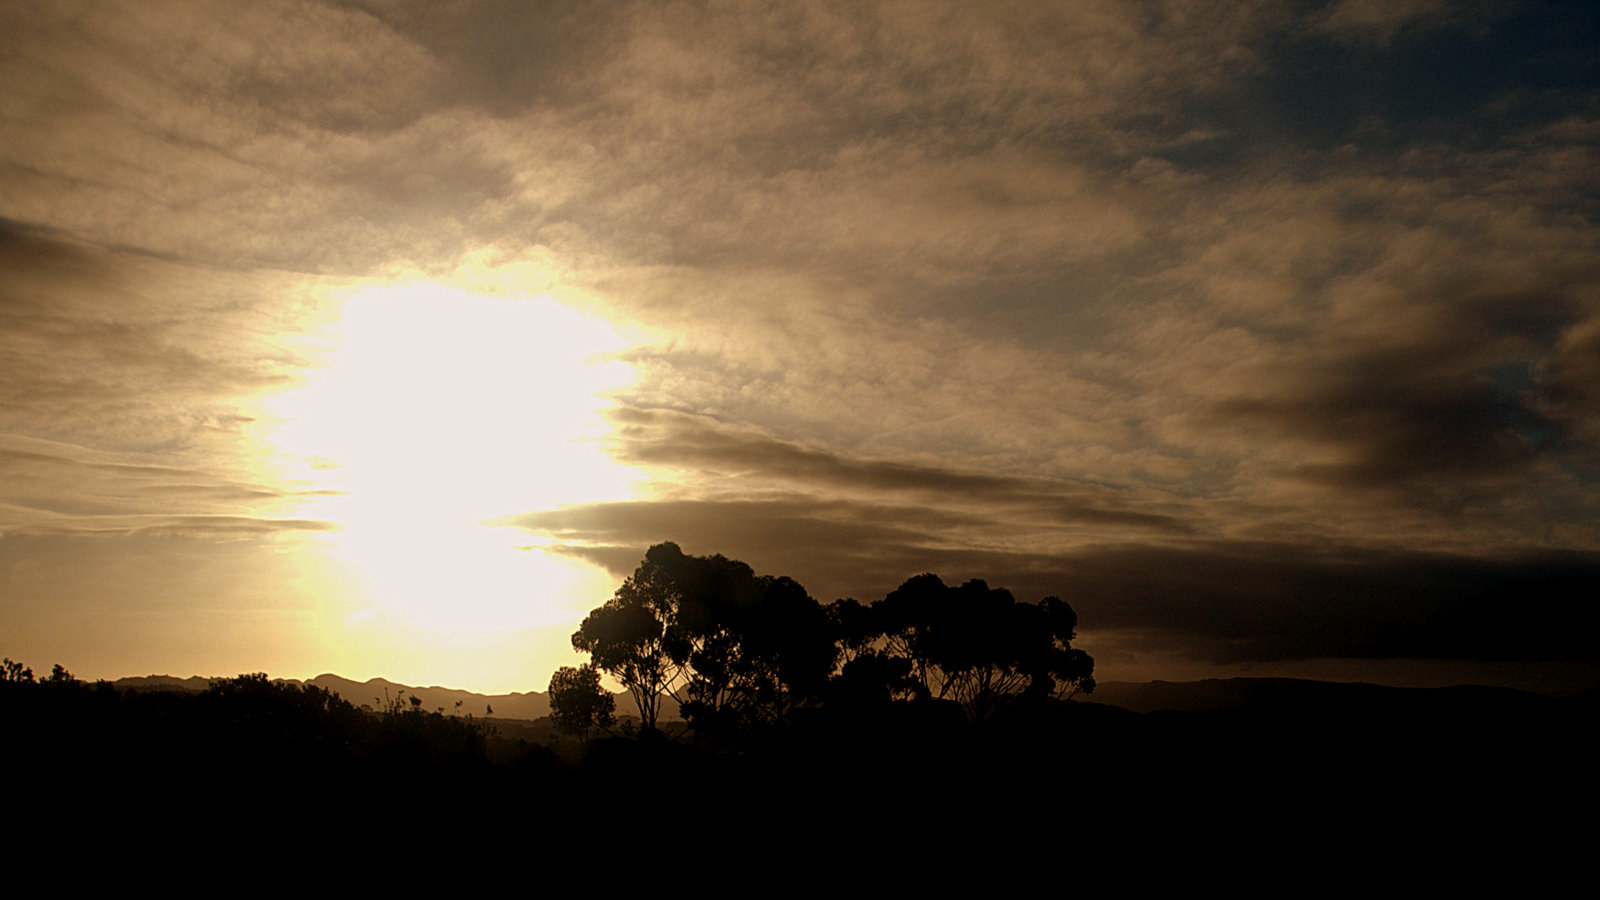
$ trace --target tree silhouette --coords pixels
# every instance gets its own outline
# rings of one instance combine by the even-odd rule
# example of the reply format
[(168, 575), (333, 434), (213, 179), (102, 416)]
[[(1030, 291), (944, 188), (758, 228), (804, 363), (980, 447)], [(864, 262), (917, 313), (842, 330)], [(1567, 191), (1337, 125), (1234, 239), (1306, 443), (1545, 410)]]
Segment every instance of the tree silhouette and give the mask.
[(667, 628), (669, 652), (684, 666), (686, 677), (682, 714), (700, 733), (711, 734), (783, 723), (795, 707), (820, 694), (834, 667), (837, 651), (826, 613), (795, 580), (781, 576), (756, 576), (747, 564), (722, 557), (679, 556), (673, 562), (680, 601), (677, 614)]
[(0, 665), (0, 683), (34, 683), (34, 675), (32, 669), (19, 662), (14, 661), (6, 657)]
[(1005, 589), (993, 589), (978, 579), (953, 588), (931, 573), (908, 579), (879, 602), (865, 607), (853, 600), (840, 600), (829, 606), (829, 615), (846, 661), (830, 690), (835, 702), (872, 705), (892, 701), (947, 700), (958, 704), (970, 721), (985, 721), (1004, 705), (1020, 698), (1065, 698), (1093, 688), (1093, 659), (1071, 645), (1078, 619), (1069, 605), (1054, 596), (1035, 604), (1019, 602)]
[(586, 740), (590, 730), (595, 727), (608, 728), (614, 723), (614, 698), (600, 686), (599, 673), (592, 664), (578, 667), (561, 667), (553, 674), (548, 690), (551, 718), (558, 729)]
[(663, 695), (678, 700), (682, 714), (702, 734), (724, 733), (754, 725), (783, 722), (795, 707), (819, 695), (833, 670), (838, 653), (827, 614), (793, 578), (756, 575), (747, 564), (721, 556), (699, 557), (684, 554), (675, 543), (651, 546), (643, 562), (606, 604), (590, 613), (573, 637), (574, 648), (590, 653), (594, 666), (620, 680), (637, 702), (644, 729), (654, 729)]
[[(874, 605), (839, 599), (824, 609), (791, 577), (756, 575), (748, 564), (721, 556), (698, 557), (685, 554), (675, 543), (652, 545), (641, 564), (605, 605), (591, 612), (573, 638), (574, 648), (591, 654), (594, 680), (602, 670), (621, 681), (636, 699), (644, 730), (654, 730), (663, 695), (677, 700), (682, 714), (701, 737), (724, 737), (789, 723), (798, 708), (828, 704), (865, 716), (887, 704), (945, 700), (959, 707), (969, 721), (982, 722), (1017, 700), (1065, 699), (1093, 688), (1093, 658), (1071, 646), (1078, 618), (1069, 605), (1054, 596), (1035, 604), (1018, 602), (1010, 592), (975, 579), (953, 588), (931, 573), (914, 576)], [(579, 703), (579, 687), (563, 685)]]
[(591, 654), (592, 665), (620, 681), (636, 702), (643, 731), (654, 731), (663, 694), (674, 692), (683, 675), (682, 664), (669, 655), (665, 641), (666, 624), (676, 616), (680, 600), (675, 582), (667, 572), (673, 555), (682, 556), (675, 543), (652, 546), (638, 570), (624, 582), (606, 604), (590, 612), (571, 639), (575, 650)]

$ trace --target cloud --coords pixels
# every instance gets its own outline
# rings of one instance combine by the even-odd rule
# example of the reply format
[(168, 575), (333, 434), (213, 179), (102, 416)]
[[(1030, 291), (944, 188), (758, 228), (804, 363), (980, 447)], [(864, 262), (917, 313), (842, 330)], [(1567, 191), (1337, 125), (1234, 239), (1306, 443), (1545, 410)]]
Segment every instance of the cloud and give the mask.
[(435, 92), (440, 101), (478, 107), (498, 116), (515, 115), (533, 107), (593, 101), (593, 72), (606, 66), (627, 32), (628, 3), (591, 0), (582, 4), (498, 0), (442, 6), (429, 2), (371, 2), (351, 0), (340, 4), (357, 10), (384, 24), (391, 33), (426, 50), (439, 71)]
[(1441, 20), (1458, 18), (1474, 4), (1467, 3), (1451, 3), (1446, 0), (1402, 0), (1398, 2), (1382, 2), (1378, 0), (1341, 0), (1329, 5), (1313, 19), (1316, 27), (1347, 40), (1388, 41), (1404, 28)]
[(137, 255), (119, 254), (14, 227), (0, 228), (0, 244), (10, 246), (7, 283), (0, 290), (0, 313), (7, 326), (0, 334), (0, 386), (8, 430), (42, 439), (128, 450), (172, 449), (175, 442), (196, 441), (249, 424), (249, 397), (291, 385), (308, 359), (293, 348), (294, 331), (310, 322), (287, 328), (281, 314), (300, 300), (277, 276), (221, 281), (204, 272)]
[(919, 509), (787, 497), (734, 501), (669, 501), (599, 504), (517, 517), (514, 524), (554, 539), (557, 550), (604, 566), (619, 580), (632, 572), (649, 544), (676, 539), (691, 553), (720, 553), (748, 561), (759, 570), (791, 575), (824, 600), (844, 594), (875, 601), (912, 574), (930, 570), (949, 579), (982, 578), (1027, 598), (1063, 596), (1079, 611), (1085, 634), (1148, 653), (1206, 659), (1217, 663), (1266, 662), (1313, 658), (1515, 660), (1596, 660), (1596, 650), (1584, 636), (1596, 622), (1591, 597), (1600, 583), (1600, 556), (1532, 550), (1482, 557), (1353, 546), (1266, 542), (1199, 541), (1182, 544), (1119, 543), (1044, 552), (950, 541), (950, 535), (972, 524)]
[(927, 505), (964, 505), (981, 507), (991, 517), (1006, 516), (1013, 524), (1075, 525), (1182, 533), (1192, 530), (1178, 518), (1153, 511), (1160, 503), (1147, 497), (1143, 505), (1124, 493), (1091, 484), (1002, 475), (843, 456), (753, 434), (721, 428), (705, 417), (665, 411), (622, 407), (611, 414), (618, 423), (616, 459), (649, 467), (692, 468), (702, 473), (697, 480), (739, 486), (736, 491), (779, 484), (824, 495), (913, 499)]
[[(1594, 651), (1580, 638), (1593, 617), (1586, 599), (1600, 581), (1600, 556), (1538, 549), (1442, 552), (1280, 533), (1279, 538), (1248, 541), (1202, 536), (1179, 515), (1145, 516), (1111, 504), (1118, 492), (1039, 479), (1005, 477), (847, 458), (733, 430), (702, 417), (665, 411), (624, 409), (617, 412), (622, 460), (699, 474), (686, 480), (714, 496), (584, 505), (511, 517), (504, 521), (553, 541), (555, 550), (605, 566), (618, 580), (631, 573), (649, 544), (675, 539), (693, 553), (723, 553), (796, 578), (824, 599), (842, 595), (874, 600), (911, 575), (930, 570), (952, 579), (983, 578), (1029, 597), (1063, 595), (1080, 611), (1087, 642), (1150, 658), (1192, 658), (1219, 664), (1270, 663), (1317, 658), (1594, 661)], [(1094, 530), (1048, 529), (1038, 512), (1074, 510), (1073, 525), (1094, 524)]]
[(229, 280), (137, 254), (108, 252), (47, 230), (0, 222), (0, 264), (8, 274), (0, 295), (0, 532), (82, 534), (184, 533), (231, 537), (325, 530), (332, 526), (285, 515), (320, 493), (289, 482), (263, 461), (259, 444), (266, 424), (262, 397), (296, 383), (308, 355), (294, 346), (294, 333), (309, 322), (285, 329), (285, 309), (295, 309), (296, 295), (274, 291), (284, 283), (276, 277)]
[[(64, 535), (85, 537), (128, 536), (182, 537), (224, 541), (260, 539), (296, 534), (330, 533), (341, 530), (339, 525), (331, 522), (305, 519), (273, 519), (242, 516), (164, 516), (144, 514), (129, 516), (42, 516), (35, 510), (26, 510), (25, 524), (4, 527), (0, 533), (6, 536)], [(0, 506), (8, 512), (16, 512), (15, 508)]]
[(190, 2), (163, 5), (161, 13), (130, 6), (83, 16), (61, 6), (14, 12), (7, 31), (20, 37), (0, 66), (11, 88), (0, 111), (0, 142), (8, 151), (8, 216), (69, 231), (85, 241), (244, 270), (263, 265), (302, 271), (365, 271), (400, 257), (447, 258), (460, 252), (460, 233), (449, 224), (507, 188), (507, 174), (480, 159), (472, 140), (443, 140), (469, 132), (440, 95), (441, 65), (428, 52), (359, 11), (312, 2), (266, 2), (241, 10), (224, 3)]
[(1600, 447), (1600, 314), (1574, 324), (1562, 334), (1560, 341), (1546, 361), (1541, 374), (1541, 399), (1553, 415), (1559, 416), (1589, 448)]
[(1434, 493), (1505, 489), (1508, 478), (1521, 482), (1532, 472), (1544, 438), (1555, 426), (1533, 408), (1529, 385), (1514, 378), (1520, 369), (1510, 360), (1502, 370), (1463, 347), (1450, 347), (1436, 334), (1396, 347), (1367, 347), (1319, 365), (1285, 365), (1263, 373), (1277, 397), (1235, 397), (1216, 400), (1210, 411), (1221, 427), (1268, 426), (1284, 441), (1303, 441), (1319, 449), (1296, 468), (1296, 475), (1346, 488), (1409, 487), (1427, 494), (1414, 499), (1440, 501)]
[(1265, 543), (1204, 545), (1180, 549), (1114, 547), (1061, 560), (1065, 578), (1104, 627), (1143, 631), (1191, 646), (1217, 659), (1255, 661), (1321, 657), (1593, 660), (1595, 651), (1570, 636), (1593, 622), (1593, 606), (1583, 600), (1600, 578), (1600, 561), (1594, 555), (1535, 551), (1476, 558), (1392, 549), (1325, 548)]
[(294, 490), (265, 484), (239, 481), (213, 470), (179, 468), (168, 464), (126, 461), (153, 457), (84, 449), (80, 447), (0, 434), (0, 495), (7, 499), (0, 507), (0, 534), (87, 534), (179, 533), (217, 536), (270, 535), (277, 533), (337, 530), (332, 523), (272, 516), (268, 511), (289, 509), (331, 492)]
[[(1303, 653), (1483, 655), (1448, 616), (1470, 606), (1466, 572), (1511, 598), (1516, 584), (1560, 596), (1599, 545), (1600, 288), (1593, 12), (1547, 4), (1250, 2), (776, 3), (753, 5), (273, 0), (249, 6), (178, 0), (155, 8), (5, 7), (0, 65), (0, 427), (7, 528), (295, 531), (305, 489), (272, 472), (260, 450), (274, 423), (261, 398), (297, 385), (317, 353), (303, 339), (335, 311), (323, 295), (336, 283), (434, 278), (557, 297), (605, 316), (637, 339), (620, 357), (638, 377), (615, 395), (608, 450), (647, 482), (636, 502), (526, 511), (511, 521), (624, 573), (647, 544), (668, 538), (866, 597), (923, 568), (1054, 593), (1080, 586), (1105, 628), (1216, 658), (1282, 658)], [(484, 405), (517, 416), (523, 396), (564, 387), (529, 378)], [(1450, 600), (1416, 601), (1429, 577)]]

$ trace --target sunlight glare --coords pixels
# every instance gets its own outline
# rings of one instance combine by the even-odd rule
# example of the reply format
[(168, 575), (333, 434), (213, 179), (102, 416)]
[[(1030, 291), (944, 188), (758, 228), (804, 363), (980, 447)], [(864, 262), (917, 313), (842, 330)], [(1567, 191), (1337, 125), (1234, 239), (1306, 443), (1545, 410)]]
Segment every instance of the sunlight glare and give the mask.
[(353, 610), (352, 625), (376, 615), (397, 615), (428, 628), (460, 630), (534, 627), (571, 617), (573, 608), (592, 602), (594, 569), (538, 550), (524, 533), (484, 523), (508, 515), (564, 505), (626, 498), (635, 474), (610, 459), (600, 447), (606, 394), (630, 382), (628, 366), (609, 357), (625, 345), (611, 328), (545, 297), (507, 300), (430, 284), (401, 284), (366, 289), (349, 295), (334, 335), (332, 358), (303, 388), (281, 397), (274, 412), (281, 422), (274, 440), (295, 464), (290, 477), (329, 493), (305, 513), (342, 526), (328, 541), (362, 585), (368, 605)]

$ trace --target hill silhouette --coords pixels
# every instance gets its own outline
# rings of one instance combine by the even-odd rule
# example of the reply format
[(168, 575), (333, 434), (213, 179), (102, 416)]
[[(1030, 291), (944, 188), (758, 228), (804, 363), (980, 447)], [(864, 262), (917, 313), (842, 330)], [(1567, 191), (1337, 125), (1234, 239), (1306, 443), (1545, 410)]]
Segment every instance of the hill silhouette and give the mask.
[[(485, 694), (447, 687), (407, 685), (382, 678), (374, 678), (361, 682), (331, 673), (324, 673), (308, 680), (280, 679), (284, 684), (311, 685), (328, 690), (354, 705), (379, 709), (392, 699), (414, 696), (422, 700), (422, 709), (485, 718), (536, 720), (550, 715), (548, 695), (538, 691)], [(169, 690), (190, 693), (199, 693), (207, 690), (214, 678), (195, 676), (184, 678), (160, 675), (121, 677), (112, 683), (119, 690)], [(676, 704), (664, 704), (664, 719), (678, 719)], [(615, 693), (620, 709), (626, 710), (626, 692)]]

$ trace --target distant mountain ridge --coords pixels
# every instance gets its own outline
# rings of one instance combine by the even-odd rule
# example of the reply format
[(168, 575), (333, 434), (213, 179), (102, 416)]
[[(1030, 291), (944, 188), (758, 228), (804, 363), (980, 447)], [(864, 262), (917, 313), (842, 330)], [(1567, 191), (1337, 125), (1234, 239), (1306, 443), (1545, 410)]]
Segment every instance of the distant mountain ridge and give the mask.
[(321, 674), (306, 683), (331, 691), (356, 706), (369, 706), (377, 711), (395, 699), (406, 703), (409, 697), (420, 697), (422, 709), (452, 714), (533, 720), (549, 715), (548, 694), (533, 692), (488, 695), (437, 686), (421, 687), (399, 684), (380, 678), (359, 682), (331, 674)]
[[(284, 683), (307, 684), (328, 690), (354, 705), (380, 709), (394, 699), (409, 704), (408, 697), (420, 697), (423, 709), (451, 714), (533, 720), (549, 715), (549, 702), (547, 694), (534, 692), (487, 695), (436, 686), (424, 687), (405, 685), (377, 677), (362, 683), (329, 673), (304, 681), (297, 679), (273, 679)], [(186, 678), (158, 675), (121, 678), (113, 684), (120, 690), (170, 690), (197, 692), (206, 690), (213, 679), (199, 676)]]
[[(1483, 711), (1513, 707), (1535, 709), (1563, 702), (1554, 697), (1514, 689), (1468, 685), (1435, 688), (1395, 687), (1366, 683), (1331, 682), (1286, 678), (1230, 678), (1183, 682), (1108, 682), (1098, 685), (1093, 693), (1077, 698), (1082, 702), (1125, 709), (1137, 713), (1254, 711), (1265, 712), (1394, 711), (1406, 708), (1468, 708)], [(329, 673), (304, 681), (278, 678), (286, 683), (309, 684), (331, 691), (352, 704), (381, 710), (390, 701), (419, 697), (425, 710), (476, 717), (535, 720), (549, 715), (549, 695), (539, 692), (486, 695), (459, 689), (409, 686), (378, 678), (360, 682)], [(120, 679), (114, 683), (118, 689), (204, 691), (212, 679), (197, 676), (186, 678), (153, 675)], [(627, 716), (635, 711), (629, 693), (615, 694), (617, 714)], [(662, 721), (679, 719), (677, 707), (666, 697), (662, 710)], [(1600, 705), (1600, 695), (1591, 694), (1575, 702)]]
[[(549, 699), (547, 693), (533, 692), (488, 695), (437, 686), (423, 687), (400, 684), (377, 677), (361, 683), (329, 672), (305, 681), (297, 679), (272, 679), (287, 683), (313, 685), (330, 691), (356, 706), (379, 710), (394, 698), (410, 704), (405, 698), (419, 697), (425, 710), (482, 718), (486, 717), (535, 720), (549, 715)], [(160, 675), (121, 678), (113, 683), (119, 690), (170, 690), (197, 692), (206, 690), (213, 678), (194, 676), (188, 678)], [(631, 696), (626, 692), (615, 693), (617, 715), (627, 717), (636, 712)], [(670, 698), (664, 698), (660, 714), (661, 721), (681, 720), (677, 706)]]
[[(408, 698), (414, 696), (422, 700), (422, 709), (465, 716), (534, 720), (550, 715), (548, 694), (540, 692), (519, 692), (489, 695), (437, 686), (422, 687), (400, 684), (381, 678), (358, 682), (329, 672), (305, 681), (297, 679), (273, 679), (285, 683), (313, 685), (330, 691), (356, 706), (379, 710), (394, 699), (410, 704)], [(171, 690), (197, 693), (206, 690), (213, 678), (194, 676), (188, 678), (160, 675), (120, 678), (113, 684), (120, 690)], [(634, 705), (628, 692), (615, 694), (617, 714), (626, 716), (634, 712)], [(663, 703), (661, 717), (663, 721), (679, 719), (676, 705), (668, 699)]]

